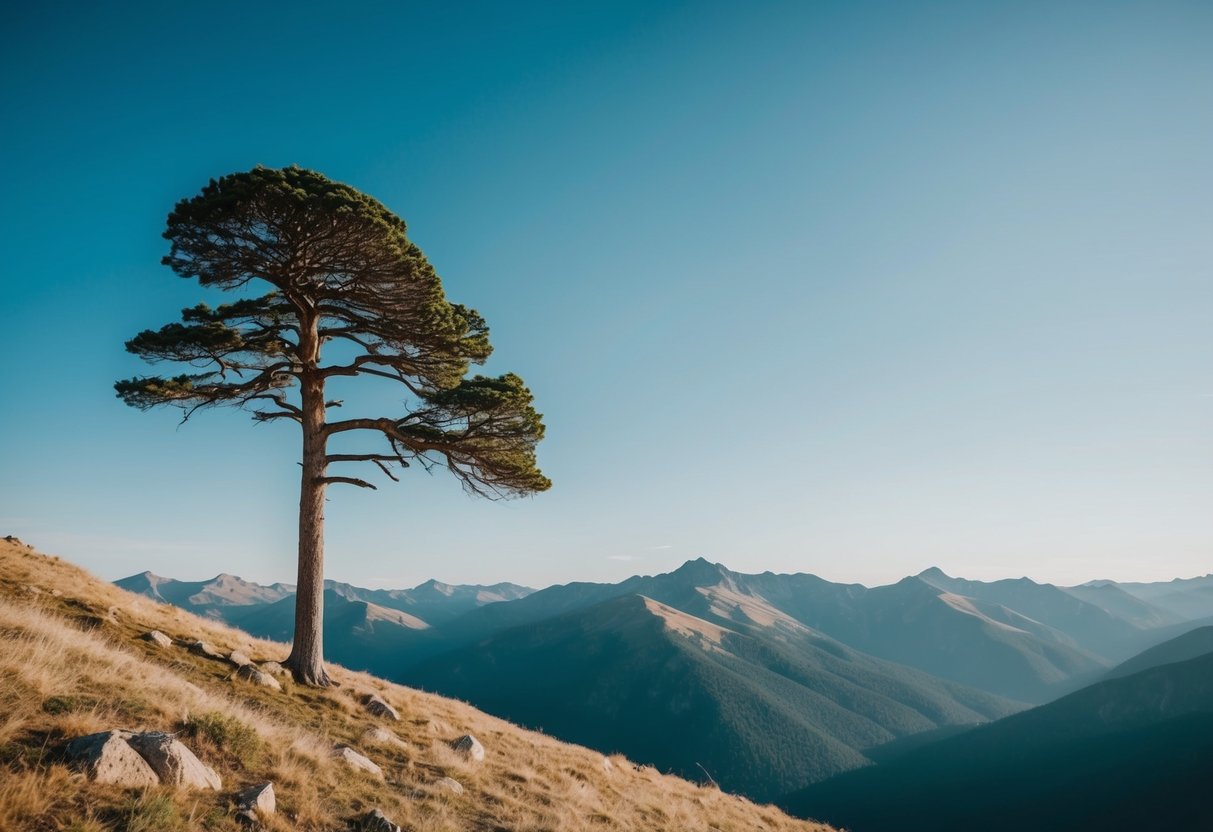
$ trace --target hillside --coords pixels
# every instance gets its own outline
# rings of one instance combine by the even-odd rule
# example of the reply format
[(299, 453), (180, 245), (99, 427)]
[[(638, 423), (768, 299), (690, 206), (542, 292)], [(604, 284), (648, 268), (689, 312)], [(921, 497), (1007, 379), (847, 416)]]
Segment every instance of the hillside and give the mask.
[[(260, 663), (283, 658), (288, 648), (107, 585), (77, 568), (8, 539), (0, 549), (0, 829), (22, 832), (71, 828), (74, 832), (215, 830), (230, 832), (240, 829), (232, 794), (254, 783), (273, 781), (278, 812), (261, 820), (270, 831), (343, 829), (375, 807), (407, 829), (462, 830), (810, 830), (822, 828), (733, 796), (519, 728), (460, 703), (336, 667), (330, 669), (341, 687), (324, 690), (299, 688), (282, 676), (279, 691), (235, 679), (231, 662), (187, 651), (180, 645), (199, 637), (225, 653), (238, 648)], [(78, 774), (64, 753), (71, 738), (115, 728), (173, 732), (222, 778), (221, 791), (161, 787), (133, 791), (92, 782)], [(335, 742), (356, 748), (382, 767), (382, 776), (350, 768), (333, 754)], [(462, 757), (449, 743), (464, 733), (478, 737), (487, 752), (482, 763)], [(399, 712), (399, 722), (373, 716), (362, 706), (364, 695), (375, 693)], [(163, 648), (141, 637), (154, 628), (175, 640)]]
[(1086, 587), (1112, 585), (1137, 598), (1182, 620), (1191, 620), (1213, 616), (1213, 574), (1191, 578), (1179, 578), (1165, 582), (1146, 583), (1136, 582), (1119, 582), (1103, 580), (1089, 582)]
[[(776, 631), (750, 620), (704, 619), (643, 595), (628, 595), (530, 624), (515, 627), (475, 645), (440, 656), (405, 673), (409, 683), (471, 701), (499, 716), (602, 750), (617, 750), (691, 778), (705, 768), (724, 789), (766, 800), (796, 786), (867, 764), (863, 750), (941, 726), (980, 723), (1018, 709), (1010, 702), (865, 655), (789, 621)], [(695, 593), (707, 608), (720, 603), (714, 592)], [(750, 613), (759, 618), (761, 609), (751, 598)]]
[(1213, 809), (1204, 797), (1213, 769), (1213, 653), (1096, 684), (1049, 704), (905, 753), (885, 764), (851, 772), (794, 793), (780, 802), (794, 813), (815, 815), (858, 832), (921, 830), (1126, 830), (1193, 830), (1213, 828)]
[(1126, 661), (1109, 672), (1106, 678), (1117, 678), (1134, 674), (1158, 666), (1184, 661), (1213, 653), (1213, 626), (1203, 626), (1149, 649)]
[[(996, 603), (966, 598), (940, 588), (915, 575), (892, 585), (870, 588), (855, 584), (836, 584), (808, 574), (739, 574), (699, 557), (668, 574), (637, 576), (616, 584), (571, 583), (540, 590), (517, 601), (481, 607), (452, 621), (434, 635), (454, 648), (479, 643), (512, 627), (533, 623), (626, 595), (641, 595), (717, 623), (739, 622), (767, 628), (774, 638), (808, 628), (851, 648), (1003, 697), (1032, 703), (1047, 700), (1069, 679), (1102, 673), (1112, 662), (1081, 647), (1071, 635)], [(435, 655), (425, 649), (401, 658), (402, 673), (412, 663)], [(1103, 619), (1108, 613), (1091, 606), (1087, 612)], [(1065, 595), (1072, 604), (1084, 606), (1080, 600)], [(1038, 585), (1044, 593), (1057, 589)]]

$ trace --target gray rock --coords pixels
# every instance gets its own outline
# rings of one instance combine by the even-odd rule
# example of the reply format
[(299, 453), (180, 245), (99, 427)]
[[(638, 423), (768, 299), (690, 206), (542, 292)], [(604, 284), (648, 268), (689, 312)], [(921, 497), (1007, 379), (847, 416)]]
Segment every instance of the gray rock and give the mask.
[(364, 816), (361, 821), (360, 825), (363, 832), (402, 832), (402, 828), (388, 819), (380, 809), (376, 808)]
[(67, 747), (68, 758), (82, 765), (90, 779), (96, 782), (127, 787), (144, 787), (157, 785), (160, 781), (157, 774), (144, 758), (127, 743), (131, 733), (120, 731), (108, 731), (76, 738)]
[(221, 780), (214, 770), (202, 763), (191, 750), (171, 735), (159, 732), (133, 734), (128, 740), (129, 746), (139, 753), (164, 784), (221, 790)]
[(237, 670), (235, 675), (240, 678), (250, 682), (255, 685), (270, 688), (274, 690), (281, 690), (281, 686), (277, 679), (249, 664), (240, 666)]
[(267, 661), (260, 664), (260, 669), (265, 673), (276, 676), (285, 675), (289, 674), (289, 671), (279, 663), (274, 661)]
[(463, 786), (457, 781), (449, 777), (442, 777), (435, 782), (435, 785), (444, 790), (449, 791), (455, 794), (464, 794), (465, 790)]
[(238, 650), (234, 650), (229, 654), (228, 659), (231, 663), (239, 667), (253, 665), (252, 661), (248, 655)]
[(169, 637), (157, 630), (153, 630), (144, 634), (143, 638), (148, 641), (153, 643), (162, 648), (166, 648), (172, 646), (172, 641)]
[(273, 815), (276, 811), (276, 799), (272, 782), (266, 782), (249, 787), (243, 790), (236, 795), (237, 804), (242, 814), (251, 814), (254, 818), (258, 815)]
[(483, 761), (485, 757), (485, 750), (479, 741), (473, 735), (467, 734), (460, 737), (451, 743), (451, 747), (469, 760), (477, 762)]
[(383, 776), (382, 769), (368, 758), (346, 745), (339, 744), (334, 747), (332, 756), (341, 760), (354, 769), (365, 771), (379, 777)]
[(187, 645), (187, 648), (193, 653), (215, 659), (225, 659), (225, 656), (216, 648), (212, 645), (200, 639), (197, 639)]
[(391, 721), (400, 721), (399, 713), (389, 704), (377, 695), (371, 694), (366, 697), (364, 701), (366, 710), (370, 713), (375, 716), (383, 717)]
[(406, 743), (393, 733), (379, 726), (373, 726), (365, 730), (362, 736), (364, 743), (400, 747), (405, 747)]

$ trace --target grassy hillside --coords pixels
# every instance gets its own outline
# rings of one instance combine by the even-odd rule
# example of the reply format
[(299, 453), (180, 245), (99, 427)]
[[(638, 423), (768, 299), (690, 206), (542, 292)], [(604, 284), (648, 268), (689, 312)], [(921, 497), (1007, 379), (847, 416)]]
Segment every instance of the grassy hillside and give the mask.
[(858, 832), (905, 832), (909, 830), (1135, 830), (1200, 830), (1213, 828), (1213, 806), (1204, 798), (1213, 772), (1213, 653), (1192, 660), (1160, 666), (1130, 676), (1098, 683), (1057, 701), (898, 756), (886, 764), (845, 774), (791, 795), (781, 802), (793, 812), (818, 816)]
[[(140, 638), (154, 628), (178, 641), (201, 638), (226, 651), (239, 648), (258, 661), (282, 659), (288, 648), (113, 587), (60, 560), (40, 555), (14, 541), (0, 541), (0, 829), (15, 832), (42, 830), (156, 832), (241, 829), (230, 795), (248, 785), (270, 779), (278, 795), (278, 813), (265, 821), (270, 830), (347, 830), (350, 821), (377, 807), (407, 829), (460, 830), (814, 830), (822, 827), (788, 818), (779, 811), (632, 764), (521, 729), (458, 702), (404, 688), (361, 673), (331, 668), (341, 687), (325, 690), (298, 688), (285, 678), (280, 692), (232, 679), (232, 665), (173, 646), (162, 648)], [(70, 738), (112, 728), (173, 731), (224, 779), (221, 793), (157, 787), (133, 792), (87, 781), (66, 762), (63, 749)], [(371, 757), (384, 771), (383, 779), (350, 769), (331, 756), (334, 743), (347, 743)], [(466, 732), (479, 737), (488, 752), (482, 763), (466, 762), (448, 743)], [(362, 696), (373, 691), (400, 711), (399, 723), (370, 716), (361, 705)], [(439, 780), (451, 776), (466, 788), (461, 795), (445, 790)], [(374, 726), (389, 731), (390, 737), (373, 743), (365, 733)]]
[[(868, 656), (790, 622), (780, 629), (745, 621), (709, 621), (641, 595), (631, 595), (509, 630), (470, 647), (445, 654), (408, 672), (407, 679), (423, 687), (472, 701), (492, 713), (604, 751), (619, 751), (692, 778), (705, 769), (726, 789), (764, 800), (802, 784), (868, 763), (862, 750), (943, 725), (978, 723), (1016, 710), (1016, 704)], [(693, 594), (707, 605), (720, 601), (716, 594), (701, 591)], [(749, 612), (761, 618), (755, 601)]]

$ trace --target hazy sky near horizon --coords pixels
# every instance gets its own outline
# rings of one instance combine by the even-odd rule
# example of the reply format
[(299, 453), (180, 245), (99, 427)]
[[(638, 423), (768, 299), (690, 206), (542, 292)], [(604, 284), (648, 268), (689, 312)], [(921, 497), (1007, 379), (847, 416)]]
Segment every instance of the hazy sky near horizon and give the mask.
[(299, 163), (371, 193), (400, 215), (443, 277), (449, 295), (486, 315), (497, 351), (487, 369), (521, 374), (549, 425), (539, 458), (555, 487), (537, 498), (499, 504), (468, 498), (449, 475), (412, 472), (375, 492), (334, 487), (328, 509), (328, 577), (371, 586), (510, 580), (535, 585), (662, 572), (700, 554), (740, 571), (809, 571), (833, 579), (882, 584), (933, 565), (966, 577), (1153, 580), (1213, 572), (1213, 3), (1200, 2), (964, 2), (6, 4), (0, 14), (3, 284), (0, 534), (12, 533), (112, 579), (145, 569), (191, 580), (230, 571), (258, 581), (294, 580), (298, 439), (291, 426), (257, 426), (236, 410), (202, 413), (181, 427), (175, 411), (134, 412), (113, 397), (112, 381), (145, 371), (121, 343), (211, 296), (161, 266), (164, 219), (174, 203), (224, 172)]

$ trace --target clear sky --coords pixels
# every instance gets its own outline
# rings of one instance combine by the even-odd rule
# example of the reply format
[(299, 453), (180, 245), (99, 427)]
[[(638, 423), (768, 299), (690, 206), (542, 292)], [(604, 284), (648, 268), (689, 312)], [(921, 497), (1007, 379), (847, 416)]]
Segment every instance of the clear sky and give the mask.
[(555, 485), (548, 494), (504, 504), (469, 499), (450, 476), (415, 472), (374, 492), (335, 486), (328, 509), (328, 576), (367, 586), (408, 586), (432, 576), (451, 582), (609, 580), (666, 570), (700, 554), (741, 571), (811, 571), (835, 580), (884, 583), (932, 565), (969, 577), (1160, 579), (1213, 572), (1213, 4), (1205, 2), (645, 2), (629, 3), (6, 3), (0, 13), (1, 285), (0, 527), (111, 579), (145, 569), (195, 580), (228, 570), (259, 581), (293, 580), (298, 441), (291, 425), (256, 426), (239, 411), (208, 411), (179, 428), (175, 411), (137, 412), (115, 399), (111, 382), (143, 371), (121, 343), (209, 296), (160, 265), (164, 219), (173, 204), (224, 172), (300, 163), (373, 194), (402, 216), (455, 298), (487, 316), (497, 351), (488, 369), (525, 377), (549, 426), (539, 461)]

